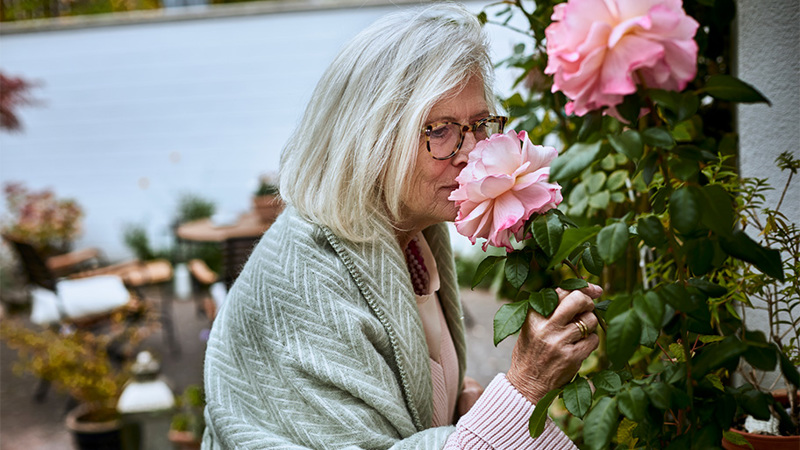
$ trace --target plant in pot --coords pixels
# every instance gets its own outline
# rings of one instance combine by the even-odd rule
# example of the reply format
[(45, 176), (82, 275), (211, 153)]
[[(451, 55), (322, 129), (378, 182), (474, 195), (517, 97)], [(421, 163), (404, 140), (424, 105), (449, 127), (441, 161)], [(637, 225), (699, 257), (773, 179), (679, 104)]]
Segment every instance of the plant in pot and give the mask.
[(283, 203), (279, 195), (278, 185), (268, 176), (264, 175), (259, 178), (259, 185), (253, 197), (253, 206), (260, 219), (264, 223), (272, 223), (277, 217), (283, 209)]
[[(750, 338), (764, 344), (764, 350), (740, 365), (737, 371), (746, 381), (760, 391), (772, 394), (776, 401), (766, 415), (761, 410), (760, 420), (751, 414), (739, 415), (744, 423), (731, 430), (744, 437), (754, 449), (800, 449), (800, 399), (797, 387), (779, 373), (770, 372), (775, 366), (776, 349), (794, 366), (800, 365), (800, 237), (800, 228), (789, 220), (781, 210), (793, 178), (800, 168), (800, 159), (785, 151), (776, 159), (777, 167), (789, 174), (774, 208), (765, 207), (766, 192), (773, 189), (767, 179), (744, 179), (738, 201), (738, 217), (743, 229), (751, 228), (750, 234), (758, 237), (760, 243), (781, 251), (785, 279), (782, 283), (759, 272), (751, 263), (741, 262), (735, 265), (726, 280), (730, 296), (740, 303), (740, 315), (744, 320), (757, 314), (766, 322), (765, 332), (755, 331)], [(723, 446), (728, 449), (748, 448), (743, 441), (734, 437), (723, 442)]]
[(108, 333), (101, 333), (85, 328), (65, 326), (60, 329), (50, 328), (32, 328), (19, 319), (4, 319), (0, 324), (0, 336), (10, 348), (18, 351), (18, 359), (13, 370), (19, 373), (29, 373), (69, 395), (71, 403), (78, 404), (67, 413), (66, 425), (72, 433), (76, 448), (121, 448), (119, 415), (116, 410), (116, 403), (125, 383), (129, 377), (127, 368), (129, 356), (133, 354), (135, 347), (149, 332), (149, 327), (129, 326), (127, 321), (131, 316), (120, 312), (113, 315)]
[[(778, 369), (792, 387), (800, 386), (800, 377), (789, 345), (780, 345), (747, 328), (740, 317), (733, 274), (746, 264), (775, 287), (788, 280), (776, 241), (754, 241), (736, 220), (741, 189), (734, 161), (738, 141), (732, 125), (734, 103), (769, 102), (757, 89), (729, 74), (731, 23), (736, 6), (729, 0), (675, 3), (650, 0), (635, 3), (541, 0), (532, 5), (521, 1), (501, 2), (478, 15), (483, 21), (514, 25), (513, 14), (523, 14), (525, 28), (516, 28), (529, 37), (504, 64), (521, 69), (515, 92), (505, 100), (512, 120), (507, 129), (525, 130), (533, 145), (558, 141), (565, 149), (549, 168), (549, 183), (558, 182), (564, 199), (557, 209), (521, 215), (504, 234), (514, 234), (505, 254), (489, 256), (478, 266), (473, 286), (501, 263), (506, 282), (500, 293), (507, 301), (495, 315), (495, 343), (519, 330), (530, 308), (547, 317), (558, 303), (553, 288), (580, 289), (590, 281), (601, 285), (606, 293), (596, 306), (601, 344), (593, 363), (570, 383), (549, 393), (537, 404), (529, 425), (534, 436), (542, 430), (549, 405), (558, 397), (579, 425), (571, 436), (581, 448), (719, 448), (724, 435), (733, 440), (737, 409), (762, 418), (775, 408), (775, 399), (746, 381), (734, 388), (730, 377), (742, 360), (764, 369)], [(459, 204), (459, 218), (474, 218), (463, 211), (471, 198)], [(668, 16), (674, 35), (657, 25)], [(599, 73), (606, 62), (610, 70)]]
[(10, 217), (5, 220), (2, 227), (3, 234), (17, 240), (31, 244), (44, 257), (54, 256), (69, 251), (74, 240), (80, 234), (80, 221), (84, 213), (75, 200), (58, 198), (52, 190), (46, 189), (39, 191), (29, 190), (23, 183), (7, 183), (4, 187), (7, 211)]
[(196, 385), (190, 385), (184, 391), (178, 400), (178, 412), (173, 416), (169, 433), (169, 439), (178, 450), (188, 450), (199, 449), (201, 444), (203, 433), (205, 429), (205, 421), (204, 417), (205, 399), (202, 386)]

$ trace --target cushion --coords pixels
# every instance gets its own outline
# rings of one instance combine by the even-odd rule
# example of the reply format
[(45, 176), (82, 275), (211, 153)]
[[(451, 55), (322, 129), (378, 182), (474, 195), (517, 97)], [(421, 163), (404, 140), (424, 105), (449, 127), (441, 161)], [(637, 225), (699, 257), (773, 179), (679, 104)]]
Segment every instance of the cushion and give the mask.
[(69, 280), (61, 280), (56, 284), (57, 293), (38, 287), (32, 290), (33, 303), (31, 317), (31, 321), (36, 324), (45, 325), (62, 320), (59, 301), (68, 319), (76, 319), (109, 312), (128, 303), (130, 295), (119, 276), (109, 275), (99, 276)]

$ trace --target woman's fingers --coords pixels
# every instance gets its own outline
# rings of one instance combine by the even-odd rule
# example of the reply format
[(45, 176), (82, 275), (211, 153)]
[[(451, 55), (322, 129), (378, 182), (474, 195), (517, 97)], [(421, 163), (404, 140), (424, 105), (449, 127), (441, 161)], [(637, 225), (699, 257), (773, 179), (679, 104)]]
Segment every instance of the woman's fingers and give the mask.
[(598, 321), (595, 315), (589, 311), (575, 316), (574, 320), (567, 324), (568, 331), (572, 337), (569, 341), (574, 343), (586, 338), (595, 332), (598, 325)]
[[(561, 298), (560, 302), (550, 319), (556, 325), (563, 326), (573, 321), (574, 317), (580, 314), (594, 309), (594, 303), (591, 297), (579, 290), (573, 291), (564, 291), (559, 288), (555, 290)], [(562, 298), (561, 294), (566, 294)]]

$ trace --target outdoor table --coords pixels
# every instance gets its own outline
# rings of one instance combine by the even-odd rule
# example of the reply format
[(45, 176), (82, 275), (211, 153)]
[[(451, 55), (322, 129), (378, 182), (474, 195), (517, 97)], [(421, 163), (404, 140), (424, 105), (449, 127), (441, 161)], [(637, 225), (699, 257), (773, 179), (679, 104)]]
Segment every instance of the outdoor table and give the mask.
[(262, 222), (255, 212), (250, 211), (242, 214), (234, 222), (216, 222), (210, 218), (185, 223), (178, 226), (176, 232), (177, 238), (181, 241), (219, 243), (223, 253), (223, 279), (227, 288), (231, 286), (250, 254), (254, 245), (271, 224)]

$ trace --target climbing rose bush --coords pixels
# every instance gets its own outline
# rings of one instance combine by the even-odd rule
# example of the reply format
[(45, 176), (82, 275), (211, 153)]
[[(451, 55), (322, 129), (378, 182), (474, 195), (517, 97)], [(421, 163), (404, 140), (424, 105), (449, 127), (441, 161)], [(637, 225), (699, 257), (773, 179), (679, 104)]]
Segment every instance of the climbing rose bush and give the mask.
[(479, 142), (469, 156), (468, 163), (456, 179), (460, 186), (448, 197), (460, 208), (455, 223), (458, 233), (468, 237), (473, 245), (478, 237), (488, 239), (482, 246), (485, 251), (488, 245), (504, 247), (509, 251), (514, 250), (509, 239), (513, 234), (518, 242), (523, 239), (524, 223), (535, 213), (543, 213), (555, 207), (562, 201), (561, 188), (558, 184), (548, 182), (551, 161), (558, 155), (554, 148), (532, 144), (525, 131), (517, 133), (511, 130), (504, 134), (498, 134)]
[(544, 73), (553, 75), (552, 92), (561, 91), (571, 100), (565, 107), (567, 113), (582, 116), (588, 112), (605, 107), (611, 108), (606, 112), (616, 115), (615, 106), (623, 101), (624, 96), (635, 92), (639, 84), (652, 88), (680, 91), (696, 76), (698, 46), (693, 39), (699, 24), (683, 10), (681, 0), (571, 0), (554, 6), (553, 23), (546, 28), (548, 63)]

